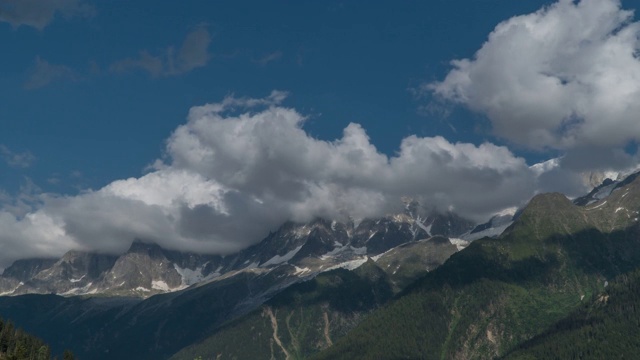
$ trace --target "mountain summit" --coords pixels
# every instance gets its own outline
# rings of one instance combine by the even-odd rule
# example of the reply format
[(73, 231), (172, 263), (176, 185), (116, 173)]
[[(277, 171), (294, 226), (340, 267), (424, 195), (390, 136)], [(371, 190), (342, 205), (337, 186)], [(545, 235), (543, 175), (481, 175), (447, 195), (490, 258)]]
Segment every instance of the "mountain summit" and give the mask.
[[(317, 219), (305, 224), (286, 223), (259, 243), (232, 255), (223, 256), (188, 253), (164, 249), (154, 243), (141, 240), (133, 241), (128, 251), (118, 256), (71, 250), (60, 259), (30, 259), (17, 261), (0, 276), (0, 295), (16, 295), (32, 293), (47, 294), (52, 293), (66, 296), (83, 295), (123, 296), (145, 298), (157, 294), (178, 291), (200, 283), (205, 283), (219, 277), (245, 271), (261, 272), (278, 267), (287, 274), (291, 281), (299, 281), (336, 267), (353, 268), (361, 265), (370, 257), (379, 255), (400, 245), (429, 238), (434, 235), (462, 236), (473, 228), (473, 223), (452, 213), (432, 213), (428, 216), (418, 215), (421, 210), (417, 202), (409, 202), (404, 212), (376, 219), (342, 222)], [(457, 244), (466, 244), (465, 240), (458, 240)]]

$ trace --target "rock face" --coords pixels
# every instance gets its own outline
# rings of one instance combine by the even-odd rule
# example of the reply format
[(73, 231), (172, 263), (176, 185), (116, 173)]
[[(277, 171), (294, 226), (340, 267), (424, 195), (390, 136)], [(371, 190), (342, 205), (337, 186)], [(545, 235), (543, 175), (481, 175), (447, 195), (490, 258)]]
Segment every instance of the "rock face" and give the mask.
[(49, 268), (54, 265), (57, 260), (55, 259), (23, 259), (15, 261), (9, 268), (4, 270), (3, 276), (15, 279), (19, 281), (28, 281), (36, 275), (41, 271)]
[[(22, 285), (15, 290), (14, 294), (37, 293), (57, 293), (61, 294), (71, 292), (77, 288), (87, 288), (100, 277), (102, 273), (112, 265), (115, 260), (114, 256), (103, 255), (77, 251), (70, 251), (49, 267), (44, 268), (29, 279), (25, 278), (21, 280)], [(5, 273), (3, 276), (10, 276)]]
[(95, 294), (114, 296), (130, 296), (144, 298), (157, 294), (181, 290), (193, 285), (245, 271), (257, 272), (282, 267), (281, 271), (298, 281), (330, 269), (339, 267), (351, 269), (363, 264), (368, 258), (381, 254), (400, 245), (429, 238), (435, 235), (454, 237), (470, 231), (474, 224), (452, 213), (423, 215), (424, 211), (416, 202), (408, 202), (405, 210), (401, 213), (376, 219), (351, 220), (342, 222), (319, 219), (303, 224), (288, 222), (270, 234), (261, 242), (235, 254), (224, 257), (215, 255), (205, 255), (166, 250), (152, 243), (135, 240), (127, 252), (118, 256), (75, 251), (68, 252), (60, 259), (30, 259), (17, 261), (0, 276), (0, 295), (15, 295), (32, 293), (47, 294), (51, 293), (65, 296)]
[[(167, 251), (154, 244), (147, 244), (136, 240), (127, 252), (120, 256), (108, 255), (71, 250), (58, 260), (44, 259), (20, 260), (5, 270), (0, 279), (0, 293), (14, 295), (33, 293), (46, 294), (53, 293), (65, 296), (95, 294), (146, 297), (155, 294), (178, 290), (190, 285), (183, 282), (179, 264), (188, 263), (195, 256)], [(205, 261), (204, 257), (197, 255), (199, 265)]]
[[(69, 272), (76, 282), (69, 285), (70, 281), (50, 282), (48, 286), (77, 286), (102, 296), (64, 296), (31, 294), (19, 296), (0, 296), (0, 316), (10, 318), (22, 327), (49, 341), (57, 352), (71, 346), (79, 357), (90, 359), (166, 359), (182, 348), (252, 313), (267, 301), (293, 298), (285, 304), (287, 311), (274, 310), (274, 318), (286, 329), (289, 310), (297, 309), (292, 325), (301, 317), (302, 326), (310, 321), (333, 324), (325, 329), (336, 339), (357, 324), (369, 312), (383, 304), (408, 284), (441, 264), (461, 247), (444, 237), (435, 237), (408, 242), (374, 256), (368, 256), (364, 248), (355, 248), (347, 241), (322, 254), (296, 259), (288, 253), (261, 258), (248, 251), (230, 258), (213, 257), (207, 260), (192, 254), (180, 254), (162, 249), (153, 244), (135, 242), (128, 252), (116, 258), (97, 278), (76, 279), (78, 266)], [(296, 238), (295, 233), (319, 234), (316, 238), (309, 238), (312, 244), (331, 231), (331, 222), (318, 221), (311, 229), (308, 225), (290, 225), (271, 235), (270, 241), (286, 248), (302, 249), (307, 241)], [(87, 261), (69, 261), (75, 254), (57, 262), (42, 274), (62, 273), (56, 270)], [(183, 287), (187, 278), (196, 278), (201, 275), (200, 282), (174, 292), (171, 287)], [(294, 340), (282, 339), (285, 343), (298, 340), (304, 343), (301, 331)], [(269, 346), (270, 337), (264, 337), (259, 340)], [(195, 271), (180, 265), (195, 265)], [(214, 269), (206, 274), (205, 268)], [(33, 279), (23, 285), (32, 284)]]
[(116, 294), (127, 294), (131, 292), (140, 292), (142, 296), (146, 293), (156, 292), (154, 290), (165, 292), (181, 288), (182, 283), (182, 279), (173, 263), (167, 259), (162, 248), (154, 244), (146, 244), (135, 240), (128, 252), (118, 258), (113, 265), (104, 276), (101, 285), (103, 291), (110, 291)]

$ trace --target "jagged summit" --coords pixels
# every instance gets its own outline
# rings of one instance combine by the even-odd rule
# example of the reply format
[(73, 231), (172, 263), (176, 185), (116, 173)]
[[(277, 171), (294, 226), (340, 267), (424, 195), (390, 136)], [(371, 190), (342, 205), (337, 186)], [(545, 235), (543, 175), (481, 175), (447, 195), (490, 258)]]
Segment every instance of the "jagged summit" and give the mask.
[(640, 174), (639, 170), (626, 174), (621, 174), (615, 173), (603, 179), (602, 182), (595, 186), (592, 191), (585, 195), (577, 198), (574, 201), (575, 204), (581, 206), (586, 206), (606, 198), (614, 192), (614, 191), (632, 183)]
[[(164, 249), (156, 243), (141, 239), (133, 240), (127, 252), (118, 256), (106, 255), (74, 250), (66, 253), (58, 260), (46, 262), (34, 260), (16, 264), (0, 278), (0, 294), (51, 293), (66, 295), (99, 294), (107, 295), (145, 297), (160, 293), (178, 291), (190, 286), (228, 277), (240, 272), (251, 272), (257, 274), (266, 274), (270, 272), (281, 272), (285, 283), (298, 281), (330, 269), (340, 267), (352, 269), (361, 265), (370, 257), (378, 256), (397, 246), (430, 238), (434, 235), (458, 236), (472, 229), (473, 223), (452, 213), (420, 215), (421, 210), (416, 202), (411, 202), (402, 213), (390, 215), (376, 219), (348, 220), (344, 222), (334, 221), (319, 218), (304, 224), (288, 222), (270, 234), (262, 241), (235, 254), (224, 256), (195, 254)], [(453, 249), (462, 248), (468, 243), (459, 239)], [(453, 246), (446, 240), (446, 244), (433, 246)], [(445, 257), (439, 257), (437, 261), (444, 261)], [(18, 271), (19, 266), (25, 269)]]
[(147, 242), (139, 239), (135, 239), (125, 254), (135, 254), (133, 253), (142, 254), (147, 254), (147, 255), (155, 258), (163, 256), (164, 249), (157, 244), (153, 242)]
[(58, 261), (58, 259), (52, 258), (35, 258), (33, 259), (23, 259), (15, 261), (12, 265), (6, 268), (2, 274), (3, 276), (13, 278), (19, 281), (27, 281), (43, 270), (50, 267)]

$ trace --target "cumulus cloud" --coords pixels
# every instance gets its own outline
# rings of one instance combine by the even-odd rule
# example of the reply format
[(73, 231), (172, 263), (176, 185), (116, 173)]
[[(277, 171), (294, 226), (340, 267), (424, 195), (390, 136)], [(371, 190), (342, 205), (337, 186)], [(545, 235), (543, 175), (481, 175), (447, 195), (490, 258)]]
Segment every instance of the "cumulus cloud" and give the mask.
[(283, 54), (280, 50), (269, 53), (263, 55), (257, 59), (253, 61), (261, 66), (265, 66), (272, 62), (278, 61), (282, 58)]
[[(149, 173), (144, 176), (116, 181), (103, 188), (74, 196), (30, 195), (22, 203), (5, 204), (0, 213), (0, 267), (21, 256), (58, 255), (72, 247), (113, 253), (124, 252), (134, 238), (150, 240), (168, 248), (222, 254), (235, 252), (258, 241), (287, 220), (307, 221), (317, 217), (336, 219), (376, 217), (401, 209), (403, 196), (413, 198), (433, 209), (450, 210), (479, 221), (502, 209), (522, 204), (538, 191), (563, 191), (574, 194), (585, 189), (583, 171), (606, 168), (624, 168), (639, 158), (627, 145), (640, 140), (640, 124), (634, 116), (639, 113), (640, 67), (638, 57), (640, 26), (617, 0), (562, 0), (535, 13), (512, 18), (498, 25), (472, 59), (454, 60), (452, 69), (442, 82), (426, 84), (423, 90), (486, 115), (496, 135), (520, 146), (541, 150), (552, 149), (558, 158), (530, 167), (506, 147), (488, 143), (476, 144), (451, 142), (441, 137), (406, 136), (393, 156), (379, 152), (360, 124), (348, 123), (339, 139), (323, 140), (312, 137), (304, 130), (305, 115), (282, 104), (287, 93), (275, 91), (262, 99), (228, 97), (219, 102), (191, 108), (186, 123), (178, 127), (167, 140), (165, 156), (155, 161)], [(176, 75), (207, 64), (209, 35), (204, 27), (189, 35), (180, 49), (158, 56), (143, 52), (140, 57), (112, 65), (112, 72), (141, 68), (156, 76)]]
[(0, 219), (5, 222), (0, 241), (13, 249), (0, 253), (0, 264), (5, 264), (23, 250), (15, 239), (24, 238), (27, 245), (37, 234), (47, 234), (34, 242), (32, 252), (49, 251), (59, 243), (52, 255), (72, 247), (115, 253), (125, 251), (134, 238), (152, 240), (167, 248), (223, 254), (237, 251), (260, 240), (287, 220), (307, 221), (317, 217), (339, 219), (381, 216), (402, 209), (402, 197), (407, 196), (421, 201), (424, 205), (441, 210), (453, 210), (465, 216), (482, 220), (494, 212), (526, 201), (535, 191), (535, 171), (529, 168), (523, 159), (515, 156), (506, 148), (487, 143), (482, 144), (452, 143), (441, 137), (424, 137), (410, 136), (404, 139), (395, 155), (389, 156), (379, 152), (360, 125), (352, 123), (346, 126), (341, 137), (332, 141), (316, 139), (304, 131), (305, 116), (294, 109), (282, 106), (286, 93), (274, 91), (270, 96), (260, 99), (229, 97), (220, 102), (191, 108), (186, 123), (178, 127), (166, 142), (166, 157), (155, 162), (153, 170), (144, 176), (116, 181), (96, 191), (88, 191), (76, 196), (41, 196), (38, 208), (21, 217), (4, 210)]
[(619, 0), (561, 0), (532, 14), (514, 17), (499, 24), (472, 58), (451, 61), (453, 68), (442, 81), (424, 85), (423, 90), (431, 92), (445, 100), (464, 105), (474, 111), (484, 114), (491, 122), (495, 134), (517, 145), (539, 150), (552, 149), (567, 152), (562, 161), (564, 166), (577, 170), (588, 170), (601, 167), (623, 169), (638, 161), (638, 155), (623, 151), (629, 144), (640, 142), (640, 57), (640, 23), (633, 21), (633, 12), (623, 10)]
[(41, 30), (51, 23), (57, 15), (61, 15), (66, 18), (70, 18), (78, 16), (83, 17), (88, 17), (93, 15), (95, 11), (93, 7), (85, 3), (81, 0), (0, 0), (0, 21), (9, 22), (13, 27), (18, 27), (24, 25), (33, 27)]
[(24, 89), (34, 89), (41, 88), (55, 81), (68, 80), (75, 80), (77, 77), (76, 73), (69, 67), (62, 65), (52, 64), (47, 61), (42, 59), (38, 56), (36, 57), (34, 66), (30, 70), (28, 78), (24, 84)]
[(20, 152), (15, 152), (10, 149), (4, 144), (0, 144), (0, 154), (4, 160), (9, 166), (17, 168), (27, 168), (31, 166), (36, 159), (36, 158), (32, 153), (28, 151)]
[(154, 77), (173, 76), (183, 74), (206, 65), (211, 57), (208, 49), (211, 39), (209, 32), (204, 26), (201, 26), (187, 35), (181, 47), (176, 51), (174, 47), (169, 47), (162, 53), (158, 55), (152, 55), (146, 50), (142, 50), (137, 57), (120, 60), (110, 65), (110, 71), (117, 73), (121, 73), (139, 69), (144, 70)]

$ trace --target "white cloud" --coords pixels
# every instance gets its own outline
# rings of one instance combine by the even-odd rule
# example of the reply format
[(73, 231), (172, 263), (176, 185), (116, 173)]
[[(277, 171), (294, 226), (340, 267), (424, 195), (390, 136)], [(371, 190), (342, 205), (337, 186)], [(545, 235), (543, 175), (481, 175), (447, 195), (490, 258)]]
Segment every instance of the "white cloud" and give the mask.
[(264, 54), (254, 61), (256, 63), (260, 65), (261, 66), (265, 66), (272, 62), (273, 62), (277, 61), (281, 59), (283, 55), (282, 51), (278, 50), (273, 52)]
[[(287, 94), (275, 91), (269, 97), (262, 99), (227, 97), (222, 102), (191, 108), (187, 123), (177, 128), (167, 141), (166, 159), (155, 163), (154, 170), (141, 177), (116, 181), (99, 190), (86, 192), (76, 196), (40, 195), (38, 208), (23, 216), (1, 212), (7, 231), (0, 232), (0, 242), (14, 250), (0, 253), (0, 263), (5, 265), (19, 255), (40, 254), (45, 248), (51, 256), (72, 247), (116, 253), (124, 251), (135, 238), (152, 240), (167, 248), (214, 253), (231, 253), (260, 240), (287, 220), (305, 221), (318, 217), (334, 218), (379, 216), (401, 208), (403, 195), (418, 199), (426, 205), (444, 210), (453, 209), (461, 214), (483, 220), (491, 213), (527, 200), (535, 191), (535, 177), (523, 159), (515, 156), (506, 148), (487, 143), (479, 145), (449, 142), (443, 138), (410, 136), (404, 139), (397, 154), (390, 157), (377, 151), (360, 124), (348, 124), (339, 140), (325, 141), (309, 136), (303, 128), (305, 117), (295, 110), (280, 105)], [(38, 240), (33, 239), (44, 232), (47, 236)]]
[[(282, 105), (287, 93), (275, 92), (263, 99), (228, 97), (220, 102), (191, 108), (187, 122), (176, 129), (166, 142), (166, 157), (155, 162), (151, 172), (141, 177), (116, 181), (101, 189), (72, 196), (33, 195), (23, 206), (6, 206), (0, 212), (0, 266), (23, 256), (43, 254), (55, 255), (73, 247), (109, 252), (123, 252), (134, 238), (150, 239), (168, 248), (215, 253), (231, 253), (262, 239), (266, 234), (288, 220), (305, 221), (317, 217), (335, 218), (379, 216), (398, 209), (404, 196), (415, 198), (428, 206), (480, 220), (497, 211), (525, 202), (536, 192), (560, 190), (575, 194), (585, 188), (581, 171), (627, 167), (639, 157), (623, 150), (630, 141), (640, 141), (640, 123), (636, 119), (640, 105), (640, 64), (638, 58), (640, 24), (632, 21), (632, 13), (621, 9), (620, 2), (612, 0), (562, 0), (533, 14), (515, 17), (499, 24), (473, 58), (453, 61), (454, 68), (442, 82), (427, 84), (424, 89), (452, 102), (462, 104), (489, 117), (496, 135), (518, 145), (536, 149), (553, 149), (561, 156), (544, 164), (531, 167), (505, 147), (492, 144), (453, 143), (441, 137), (407, 136), (392, 157), (378, 151), (360, 124), (348, 124), (339, 139), (328, 141), (309, 136), (304, 129), (305, 115)], [(148, 54), (111, 66), (114, 72), (140, 67), (155, 76), (175, 75), (207, 64), (209, 35), (203, 27), (190, 35), (176, 55), (171, 48), (161, 57)]]
[(70, 68), (63, 65), (52, 64), (47, 61), (40, 58), (41, 57), (36, 57), (34, 66), (30, 70), (28, 78), (24, 84), (25, 89), (35, 89), (43, 87), (55, 81), (68, 80), (75, 80), (77, 77), (76, 73)]
[(127, 58), (113, 63), (110, 67), (110, 71), (120, 73), (141, 69), (147, 72), (153, 77), (170, 76), (175, 76), (189, 72), (197, 68), (205, 66), (211, 58), (208, 48), (211, 41), (211, 37), (207, 29), (203, 26), (199, 26), (198, 28), (187, 35), (180, 49), (176, 52), (173, 47), (169, 47), (162, 54), (156, 55), (152, 55), (146, 50), (140, 51), (139, 56), (135, 58)]
[(427, 84), (423, 88), (447, 100), (466, 105), (471, 109), (486, 115), (492, 124), (495, 134), (519, 145), (535, 149), (554, 149), (568, 152), (563, 166), (584, 170), (600, 167), (625, 168), (638, 161), (638, 157), (625, 154), (623, 150), (628, 143), (640, 141), (640, 67), (640, 23), (633, 21), (633, 12), (623, 10), (619, 0), (561, 0), (532, 14), (514, 17), (499, 24), (473, 58), (452, 61), (453, 68), (442, 82)]
[(15, 152), (11, 150), (6, 146), (0, 143), (0, 155), (9, 166), (19, 168), (27, 168), (31, 166), (36, 159), (36, 157), (32, 153), (28, 151), (22, 152)]
[(65, 249), (78, 248), (78, 245), (74, 242), (72, 238), (66, 235), (60, 223), (56, 223), (53, 219), (42, 212), (29, 213), (24, 218), (17, 218), (9, 212), (4, 211), (0, 211), (0, 227), (2, 230), (0, 245), (0, 266), (7, 266), (13, 261), (27, 256), (32, 257), (49, 257), (62, 254)]
[[(260, 199), (271, 198), (292, 202), (328, 202), (322, 211), (337, 216), (341, 211), (356, 216), (367, 216), (371, 212), (379, 214), (404, 195), (415, 197), (431, 197), (428, 202), (445, 207), (454, 206), (464, 212), (467, 204), (473, 202), (484, 203), (469, 213), (474, 213), (483, 207), (490, 208), (506, 205), (499, 195), (486, 192), (481, 194), (461, 192), (459, 187), (468, 181), (467, 188), (502, 189), (512, 197), (511, 188), (533, 189), (525, 159), (515, 157), (508, 149), (490, 144), (453, 144), (440, 137), (430, 138), (408, 137), (402, 142), (399, 154), (390, 158), (377, 151), (360, 125), (352, 124), (346, 127), (342, 138), (330, 142), (315, 139), (307, 135), (302, 127), (305, 118), (293, 109), (271, 106), (260, 112), (226, 116), (224, 106), (215, 104), (192, 109), (188, 123), (178, 128), (168, 142), (168, 152), (172, 160), (170, 167), (193, 170), (207, 178), (213, 178), (223, 186)], [(356, 196), (372, 198), (366, 201), (345, 198)], [(369, 201), (380, 198), (381, 204), (371, 207)]]
[(0, 21), (9, 22), (13, 27), (18, 27), (22, 25), (30, 26), (41, 30), (51, 23), (57, 15), (61, 15), (66, 18), (69, 18), (77, 16), (86, 17), (92, 16), (95, 12), (93, 7), (82, 2), (82, 0), (0, 0)]

